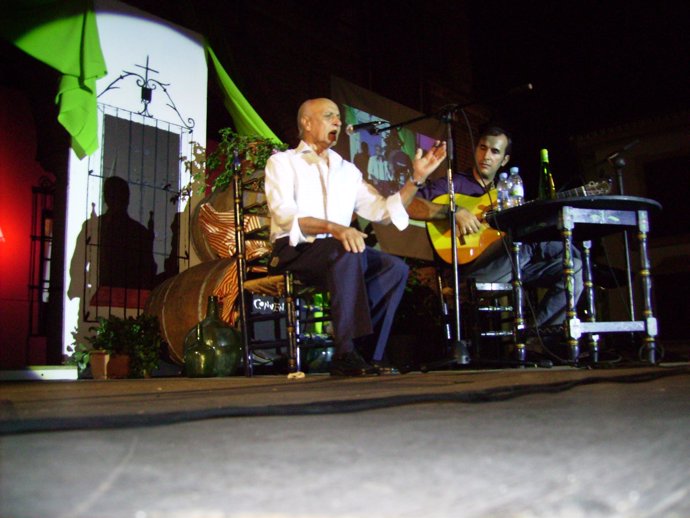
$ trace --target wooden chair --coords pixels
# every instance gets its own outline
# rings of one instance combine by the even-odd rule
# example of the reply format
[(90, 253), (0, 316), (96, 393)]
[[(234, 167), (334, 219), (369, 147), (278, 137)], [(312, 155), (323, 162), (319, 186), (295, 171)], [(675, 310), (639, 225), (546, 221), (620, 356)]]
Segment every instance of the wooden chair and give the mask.
[(475, 358), (478, 362), (483, 359), (500, 360), (505, 354), (506, 345), (514, 343), (513, 328), (514, 317), (513, 298), (513, 286), (509, 283), (493, 283), (479, 282), (469, 278), (466, 282), (466, 289), (461, 291), (461, 298), (463, 307), (463, 319), (466, 325), (465, 329), (471, 340)]
[[(294, 280), (292, 273), (288, 271), (279, 275), (268, 275), (265, 262), (268, 255), (257, 261), (248, 259), (246, 244), (252, 240), (268, 240), (268, 217), (266, 226), (247, 232), (243, 223), (246, 211), (260, 212), (267, 216), (263, 191), (263, 179), (255, 176), (245, 181), (240, 175), (236, 175), (233, 182), (234, 196), (235, 237), (236, 244), (239, 323), (243, 341), (245, 376), (253, 376), (255, 355), (267, 350), (282, 351), (287, 359), (287, 369), (290, 374), (302, 374), (301, 349), (311, 347), (325, 348), (332, 344), (332, 340), (320, 333), (320, 340), (315, 340), (306, 332), (308, 327), (322, 325), (330, 320), (327, 309), (314, 303), (315, 294), (321, 294), (321, 290), (306, 286)], [(255, 326), (263, 322), (273, 322), (273, 337), (259, 337)], [(253, 303), (258, 297), (264, 297), (273, 301), (268, 312), (256, 312)], [(253, 199), (252, 204), (246, 204), (246, 199)], [(248, 190), (254, 196), (247, 196)]]

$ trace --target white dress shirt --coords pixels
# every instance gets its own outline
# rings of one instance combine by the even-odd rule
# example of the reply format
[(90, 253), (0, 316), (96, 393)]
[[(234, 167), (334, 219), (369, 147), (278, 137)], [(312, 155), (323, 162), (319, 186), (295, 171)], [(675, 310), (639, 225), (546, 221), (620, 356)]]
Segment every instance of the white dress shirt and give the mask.
[(353, 212), (370, 221), (394, 224), (400, 231), (407, 227), (409, 218), (398, 193), (385, 198), (372, 186), (364, 181), (361, 172), (332, 149), (328, 149), (328, 161), (318, 156), (303, 140), (297, 148), (274, 154), (269, 159), (265, 168), (265, 190), (271, 218), (271, 242), (288, 235), (292, 246), (330, 235), (305, 236), (301, 231), (298, 220), (303, 217), (314, 217), (347, 226), (351, 224)]

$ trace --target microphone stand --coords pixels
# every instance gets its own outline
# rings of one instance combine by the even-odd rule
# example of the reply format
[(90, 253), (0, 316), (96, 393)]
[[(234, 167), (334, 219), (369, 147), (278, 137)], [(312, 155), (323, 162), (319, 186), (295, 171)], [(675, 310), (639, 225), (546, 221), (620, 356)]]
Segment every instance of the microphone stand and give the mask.
[[(627, 279), (629, 306), (630, 316), (630, 320), (634, 321), (635, 317), (634, 300), (632, 282), (630, 253), (629, 249), (628, 230), (626, 229), (623, 233)], [(616, 175), (619, 193), (620, 195), (624, 195), (623, 176), (623, 169), (626, 165), (625, 159), (619, 155), (610, 161), (616, 171)], [(632, 332), (630, 336), (634, 338), (634, 334)]]
[(446, 175), (449, 200), (449, 209), (448, 220), (451, 236), (452, 248), (451, 246), (452, 271), (453, 275), (454, 333), (452, 340), (448, 345), (447, 358), (422, 367), (422, 371), (434, 370), (443, 367), (456, 367), (470, 364), (470, 357), (467, 342), (461, 338), (461, 327), (460, 290), (458, 258), (457, 228), (455, 222), (455, 217), (457, 210), (453, 179), (453, 168), (455, 164), (455, 155), (452, 125), (453, 112), (458, 108), (452, 108), (445, 112), (441, 117), (446, 126), (447, 152), (447, 161), (448, 165)]
[[(623, 168), (627, 165), (623, 155), (639, 143), (640, 139), (635, 139), (627, 144), (622, 148), (614, 152), (597, 162), (595, 166), (601, 165), (608, 163), (615, 171), (619, 195), (624, 196), (623, 173)], [(629, 245), (629, 233), (626, 228), (623, 233), (627, 288), (628, 293), (629, 315), (631, 321), (635, 321), (635, 308), (632, 283), (631, 264)], [(630, 333), (631, 342), (635, 343), (635, 333)]]
[(467, 342), (461, 338), (461, 320), (459, 286), (458, 251), (457, 242), (457, 231), (455, 223), (455, 216), (457, 209), (454, 192), (453, 175), (453, 169), (455, 162), (454, 142), (452, 130), (453, 113), (457, 110), (462, 108), (457, 105), (448, 105), (435, 115), (425, 115), (394, 125), (374, 129), (377, 134), (388, 130), (404, 126), (433, 117), (440, 118), (446, 126), (447, 162), (447, 186), (449, 198), (449, 212), (448, 216), (451, 234), (452, 248), (451, 246), (453, 270), (454, 334), (448, 344), (447, 351), (448, 356), (444, 359), (421, 367), (422, 373), (444, 367), (464, 366), (470, 364), (470, 357)]
[[(422, 372), (445, 367), (465, 366), (471, 362), (466, 341), (461, 339), (461, 318), (460, 305), (457, 230), (455, 223), (455, 216), (457, 208), (454, 192), (453, 175), (452, 171), (455, 164), (454, 141), (452, 131), (453, 113), (480, 102), (480, 100), (473, 100), (463, 105), (455, 104), (450, 104), (444, 107), (435, 114), (431, 115), (423, 115), (397, 124), (372, 128), (374, 134), (379, 134), (385, 131), (409, 125), (416, 122), (434, 117), (443, 121), (446, 125), (447, 159), (448, 164), (447, 175), (449, 202), (449, 223), (451, 232), (452, 248), (451, 246), (452, 257), (454, 312), (454, 335), (448, 345), (447, 358), (421, 367)], [(513, 95), (532, 90), (533, 84), (529, 83), (515, 88), (486, 102), (494, 102)]]

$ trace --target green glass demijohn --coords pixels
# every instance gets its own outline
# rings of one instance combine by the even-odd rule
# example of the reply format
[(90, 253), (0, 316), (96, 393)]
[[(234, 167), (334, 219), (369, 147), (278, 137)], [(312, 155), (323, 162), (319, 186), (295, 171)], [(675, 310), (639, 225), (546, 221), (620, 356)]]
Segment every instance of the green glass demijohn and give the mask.
[(184, 360), (185, 374), (189, 377), (213, 377), (215, 364), (215, 351), (204, 342), (201, 323), (198, 323), (192, 331), (190, 339), (185, 339)]
[[(218, 297), (212, 295), (208, 297), (207, 312), (206, 316), (198, 325), (201, 329), (202, 342), (213, 351), (213, 367), (211, 376), (231, 376), (235, 374), (242, 360), (242, 345), (240, 335), (237, 330), (220, 319)], [(195, 342), (197, 333), (195, 326), (188, 334), (185, 340), (185, 350)]]

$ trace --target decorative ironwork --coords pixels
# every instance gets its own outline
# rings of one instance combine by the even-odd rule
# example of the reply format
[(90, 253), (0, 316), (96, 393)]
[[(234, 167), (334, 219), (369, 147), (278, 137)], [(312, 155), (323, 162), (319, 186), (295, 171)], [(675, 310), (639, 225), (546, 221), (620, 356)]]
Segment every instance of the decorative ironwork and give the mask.
[[(188, 227), (181, 227), (182, 210), (167, 201), (180, 182), (180, 150), (182, 144), (192, 140), (194, 132), (175, 122), (157, 121), (157, 110), (151, 110), (153, 117), (98, 102), (102, 118), (102, 154), (89, 156), (87, 190), (84, 215), (91, 206), (91, 215), (84, 223), (77, 239), (78, 256), (80, 275), (74, 285), (74, 298), (80, 298), (79, 321), (80, 329), (102, 317), (107, 317), (113, 314), (139, 314), (151, 289), (164, 280), (189, 267), (190, 255), (187, 250), (190, 238)], [(130, 232), (128, 242), (117, 247), (117, 233), (109, 233), (103, 226), (103, 219), (112, 207), (105, 195), (105, 184), (113, 177), (121, 178), (128, 184), (127, 213), (133, 221), (126, 224), (138, 229)], [(141, 230), (143, 225), (153, 237), (151, 255), (148, 240), (142, 231), (139, 239), (132, 239), (133, 235)], [(125, 85), (115, 85), (123, 88), (123, 94), (134, 88), (132, 80)], [(116, 255), (121, 258), (116, 263), (111, 257)], [(148, 268), (152, 259), (156, 269)], [(121, 257), (130, 254), (133, 261)]]
[(136, 83), (141, 89), (140, 97), (144, 108), (137, 114), (147, 117), (152, 117), (148, 110), (153, 98), (153, 91), (160, 88), (166, 96), (169, 102), (165, 104), (175, 112), (185, 128), (191, 131), (195, 127), (195, 122), (193, 118), (184, 119), (171, 97), (167, 89), (170, 83), (164, 83), (154, 78), (149, 77), (149, 72), (159, 74), (159, 71), (149, 67), (149, 56), (147, 56), (145, 66), (135, 64), (134, 66), (144, 69), (144, 75), (134, 72), (123, 70), (123, 73), (106, 87), (98, 96), (99, 98), (111, 89), (118, 89), (117, 83), (129, 77), (136, 78)]

